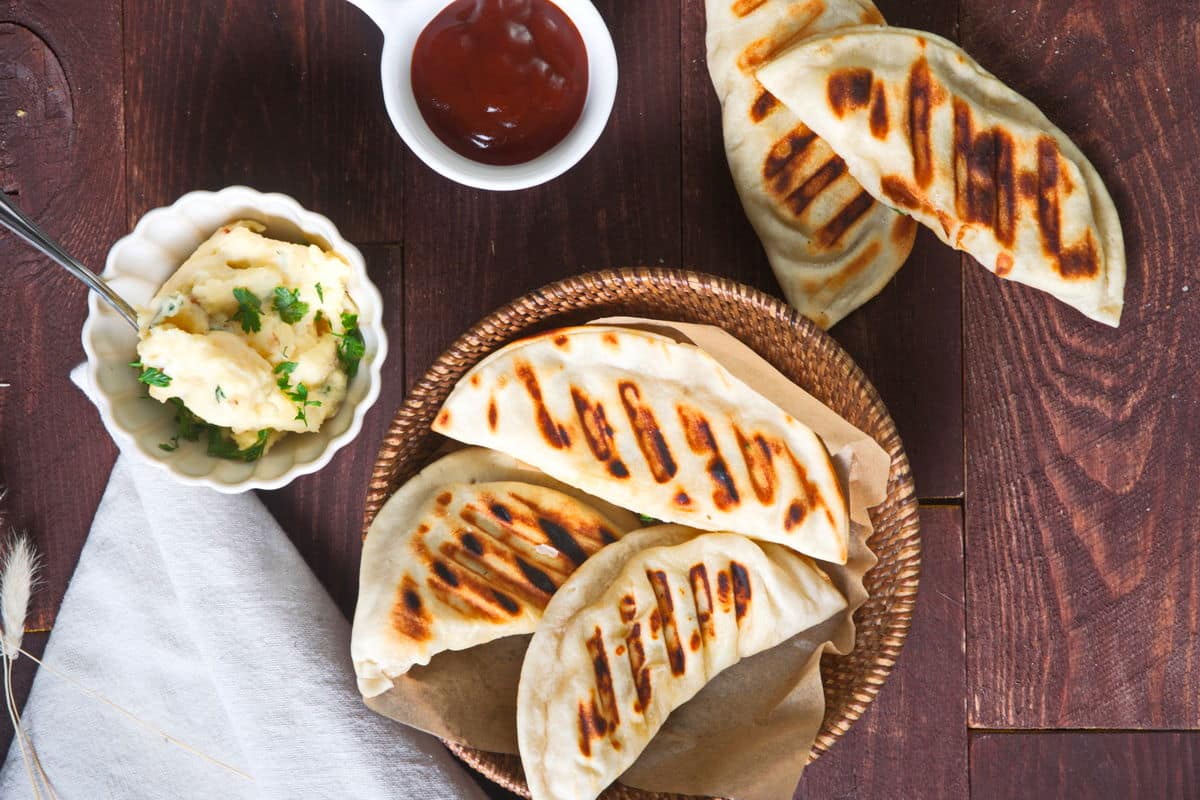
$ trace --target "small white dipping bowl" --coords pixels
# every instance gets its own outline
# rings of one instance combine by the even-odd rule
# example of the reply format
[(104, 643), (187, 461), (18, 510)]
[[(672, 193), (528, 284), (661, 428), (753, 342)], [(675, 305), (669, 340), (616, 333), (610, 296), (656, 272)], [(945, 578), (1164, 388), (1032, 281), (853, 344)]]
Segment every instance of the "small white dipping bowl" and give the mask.
[(381, 294), (368, 277), (363, 255), (342, 237), (328, 218), (302, 208), (292, 197), (277, 193), (265, 194), (240, 185), (214, 192), (198, 191), (186, 194), (172, 205), (150, 211), (109, 251), (102, 277), (137, 309), (148, 304), (159, 288), (207, 238), (221, 226), (240, 219), (256, 220), (266, 225), (265, 235), (295, 242), (311, 242), (344, 256), (352, 270), (348, 292), (357, 305), (366, 351), (339, 412), (314, 432), (284, 436), (262, 459), (248, 463), (207, 456), (204, 437), (197, 443), (181, 441), (177, 450), (167, 453), (158, 445), (171, 439), (176, 429), (173, 406), (150, 399), (129, 362), (137, 360), (137, 334), (126, 321), (93, 293), (89, 293), (89, 313), (81, 332), (93, 397), (105, 426), (123, 453), (161, 467), (183, 484), (209, 487), (224, 493), (280, 488), (299, 476), (318, 471), (360, 431), (364, 415), (378, 397), (387, 344), (383, 328)]
[(489, 190), (518, 190), (542, 184), (565, 172), (585, 156), (604, 130), (615, 100), (618, 76), (617, 58), (610, 32), (590, 0), (551, 0), (576, 26), (583, 40), (587, 54), (588, 87), (580, 119), (564, 139), (545, 153), (528, 162), (504, 166), (483, 164), (467, 158), (445, 145), (427, 125), (416, 102), (411, 83), (412, 55), (419, 35), (438, 13), (450, 4), (451, 0), (349, 0), (367, 14), (383, 30), (384, 40), (381, 62), (381, 79), (386, 108), (395, 128), (411, 150), (427, 165), (444, 176), (464, 185)]

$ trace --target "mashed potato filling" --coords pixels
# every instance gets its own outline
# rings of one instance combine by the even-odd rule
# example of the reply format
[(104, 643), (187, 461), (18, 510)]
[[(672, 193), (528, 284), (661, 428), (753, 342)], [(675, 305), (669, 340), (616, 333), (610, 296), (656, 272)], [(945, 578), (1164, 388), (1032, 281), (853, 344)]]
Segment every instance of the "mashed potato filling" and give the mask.
[(346, 289), (352, 273), (343, 258), (318, 246), (287, 243), (262, 236), (263, 225), (243, 220), (221, 228), (192, 254), (141, 313), (138, 354), (150, 395), (163, 402), (176, 397), (194, 414), (211, 425), (228, 428), (239, 448), (252, 447), (264, 429), (272, 443), (281, 433), (314, 431), (337, 411), (347, 392), (347, 366), (339, 348), (349, 326), (356, 326), (356, 308)]

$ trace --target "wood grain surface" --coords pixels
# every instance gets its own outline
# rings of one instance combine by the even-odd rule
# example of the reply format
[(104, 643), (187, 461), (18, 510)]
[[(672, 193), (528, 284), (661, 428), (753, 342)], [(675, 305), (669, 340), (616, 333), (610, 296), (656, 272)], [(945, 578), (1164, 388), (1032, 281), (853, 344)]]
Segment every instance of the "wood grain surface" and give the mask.
[[(877, 699), (841, 742), (806, 770), (797, 789), (796, 798), (959, 798), (967, 796), (967, 741), (965, 687), (962, 509), (957, 506), (925, 506), (921, 513), (922, 567), (917, 612), (900, 660)], [(933, 754), (918, 770), (911, 765)]]
[(966, 333), (968, 612), (971, 723), (983, 727), (1195, 727), (1200, 721), (1200, 512), (1192, 497), (1200, 470), (1200, 363), (1194, 343), (1200, 330), (1200, 226), (1192, 193), (1200, 181), (1197, 63), (1200, 59), (1200, 22), (1193, 3), (1087, 1), (1067, 4), (992, 5), (963, 4), (962, 42), (1002, 78), (1035, 101), (1082, 147), (1108, 181), (1123, 221), (1129, 266), (1124, 315), (1118, 330), (1095, 324), (1036, 291), (997, 280), (972, 264), (967, 266)]
[(1034, 734), (988, 733), (971, 736), (971, 795), (978, 800), (1006, 800), (1017, 797), (1043, 798), (1153, 798), (1157, 800), (1193, 800), (1200, 795), (1200, 732), (1106, 733), (1059, 732)]
[[(925, 569), (914, 629), (895, 674), (866, 718), (803, 779), (802, 797), (1198, 796), (1196, 733), (1052, 732), (1052, 728), (1200, 729), (1200, 515), (1191, 499), (1200, 469), (1200, 365), (1193, 342), (1200, 333), (1200, 214), (1189, 190), (1200, 183), (1200, 28), (1194, 0), (1010, 0), (878, 0), (889, 22), (948, 35), (1045, 110), (1090, 156), (1112, 190), (1124, 223), (1130, 268), (1123, 325), (1109, 331), (1032, 290), (999, 280), (922, 232), (913, 256), (884, 292), (833, 330), (880, 390), (905, 440), (925, 500)], [(383, 393), (358, 440), (323, 471), (262, 497), (345, 612), (356, 600), (362, 494), (384, 427), (411, 382), (466, 326), (534, 286), (594, 268), (645, 264), (694, 267), (779, 291), (730, 181), (724, 157), (718, 103), (707, 76), (701, 0), (598, 0), (617, 47), (622, 78), (613, 117), (594, 151), (566, 175), (538, 189), (498, 195), (459, 187), (434, 174), (402, 146), (382, 108), (379, 30), (345, 0), (0, 0), (0, 189), (91, 266), (146, 211), (191, 190), (239, 183), (287, 193), (332, 219), (363, 251), (384, 297), (391, 348)], [(0, 384), (0, 466), (14, 524), (31, 530), (47, 560), (46, 585), (36, 598), (30, 627), (50, 627), (116, 454), (93, 409), (67, 379), (82, 357), (78, 331), (86, 312), (84, 289), (8, 236), (0, 236)], [(31, 663), (22, 661), (17, 683), (28, 686)]]

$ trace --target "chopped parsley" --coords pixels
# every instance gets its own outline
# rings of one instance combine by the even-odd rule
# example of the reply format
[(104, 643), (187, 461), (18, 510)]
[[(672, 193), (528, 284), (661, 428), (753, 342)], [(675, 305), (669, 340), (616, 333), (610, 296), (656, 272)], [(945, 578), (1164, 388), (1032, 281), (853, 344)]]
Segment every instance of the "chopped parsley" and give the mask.
[(323, 288), (320, 282), (315, 283), (315, 289), (319, 299), (321, 303), (325, 303), (324, 302)]
[(237, 444), (229, 434), (227, 429), (209, 425), (207, 437), (207, 452), (210, 456), (233, 460), (252, 462), (257, 460), (262, 456), (270, 434), (270, 429), (262, 429), (258, 431), (255, 443), (244, 449), (239, 448)]
[(307, 426), (307, 408), (322, 405), (320, 401), (310, 400), (308, 396), (308, 386), (303, 383), (299, 383), (293, 387), (290, 382), (291, 375), (298, 365), (293, 361), (283, 361), (273, 369), (274, 374), (280, 375), (277, 381), (277, 385), (290, 400), (297, 404), (297, 413), (294, 419), (301, 421)]
[(261, 300), (247, 288), (237, 287), (232, 290), (239, 307), (237, 312), (233, 315), (232, 320), (241, 323), (242, 328), (245, 333), (261, 331), (261, 321), (260, 317), (261, 307)]
[(310, 305), (299, 300), (299, 289), (288, 289), (282, 286), (277, 286), (274, 290), (274, 309), (285, 323), (292, 324), (300, 321), (307, 313)]
[(660, 520), (652, 516), (644, 514), (638, 514), (639, 519), (643, 524), (648, 526), (660, 524)]
[(178, 428), (170, 441), (159, 444), (160, 449), (171, 453), (178, 448), (180, 440), (198, 441), (202, 434), (206, 434), (207, 450), (208, 455), (221, 458), (251, 462), (256, 460), (262, 456), (271, 431), (268, 429), (258, 430), (256, 442), (246, 449), (240, 449), (232, 437), (232, 432), (227, 428), (209, 424), (186, 407), (180, 398), (174, 397), (168, 400), (176, 409), (175, 419)]
[(227, 398), (221, 386), (217, 385), (214, 393), (215, 399), (218, 403), (222, 402)]
[(357, 315), (349, 312), (342, 312), (341, 318), (343, 333), (339, 335), (338, 352), (339, 363), (345, 372), (348, 379), (352, 379), (356, 376), (360, 362), (365, 353), (365, 343), (361, 330), (358, 325)]
[(138, 379), (139, 382), (149, 386), (162, 387), (166, 387), (170, 385), (172, 379), (167, 375), (161, 369), (152, 367), (143, 367), (139, 362), (135, 362), (130, 365), (141, 369)]

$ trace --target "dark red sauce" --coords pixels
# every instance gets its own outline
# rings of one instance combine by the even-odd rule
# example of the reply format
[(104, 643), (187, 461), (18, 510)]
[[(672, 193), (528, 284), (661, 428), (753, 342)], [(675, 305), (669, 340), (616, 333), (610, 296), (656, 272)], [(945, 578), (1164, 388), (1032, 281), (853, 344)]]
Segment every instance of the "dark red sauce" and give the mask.
[(416, 102), (427, 124), (448, 147), (473, 160), (492, 165), (511, 165), (535, 159), (566, 137), (581, 116), (588, 85), (587, 55), (583, 39), (570, 19), (550, 0), (455, 0), (438, 14), (420, 34), (413, 52), (411, 79)]

